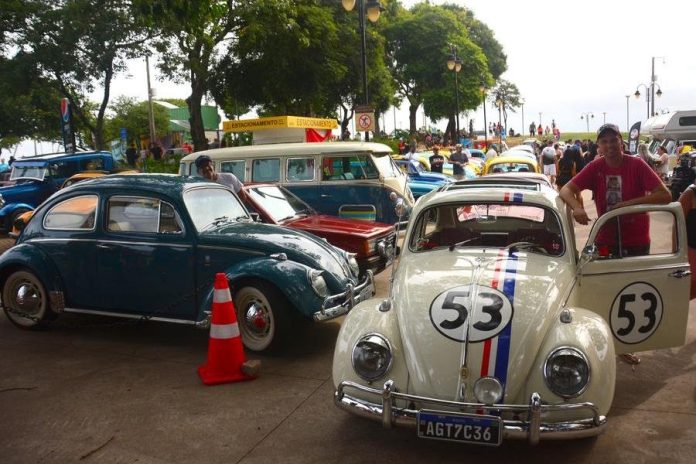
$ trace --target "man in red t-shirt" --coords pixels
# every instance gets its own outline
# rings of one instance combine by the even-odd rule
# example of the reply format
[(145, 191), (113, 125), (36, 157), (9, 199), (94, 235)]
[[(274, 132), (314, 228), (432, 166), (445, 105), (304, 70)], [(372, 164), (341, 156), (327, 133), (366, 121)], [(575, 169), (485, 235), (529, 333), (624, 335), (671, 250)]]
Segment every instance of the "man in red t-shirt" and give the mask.
[[(576, 197), (582, 190), (588, 189), (593, 191), (598, 215), (602, 215), (610, 210), (621, 207), (642, 204), (665, 204), (671, 201), (670, 193), (657, 175), (642, 159), (624, 154), (622, 137), (619, 128), (614, 124), (605, 124), (598, 129), (597, 143), (603, 156), (597, 158), (586, 166), (561, 189), (560, 196), (572, 209), (575, 220), (581, 224), (589, 224), (589, 217)], [(616, 242), (617, 236), (615, 222), (613, 227), (604, 227), (597, 236), (597, 245), (608, 247), (612, 255), (619, 256), (643, 255), (648, 253), (650, 244), (649, 220), (646, 213), (621, 216), (621, 251), (620, 255)]]

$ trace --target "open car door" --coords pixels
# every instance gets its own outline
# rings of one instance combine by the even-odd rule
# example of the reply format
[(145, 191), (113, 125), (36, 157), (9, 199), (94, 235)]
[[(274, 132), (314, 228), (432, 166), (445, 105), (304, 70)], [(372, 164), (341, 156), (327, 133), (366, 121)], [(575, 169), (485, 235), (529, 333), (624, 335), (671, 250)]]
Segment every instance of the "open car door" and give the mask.
[[(666, 205), (641, 205), (615, 209), (600, 217), (593, 226), (580, 261), (578, 304), (601, 315), (609, 324), (612, 331), (617, 353), (635, 352), (679, 346), (685, 343), (689, 307), (690, 277), (685, 220), (679, 202)], [(650, 247), (646, 254), (639, 256), (625, 256), (621, 249), (610, 251), (605, 247), (598, 246), (595, 239), (603, 227), (611, 227), (617, 239), (621, 225), (625, 227), (636, 213), (647, 214), (650, 221)]]

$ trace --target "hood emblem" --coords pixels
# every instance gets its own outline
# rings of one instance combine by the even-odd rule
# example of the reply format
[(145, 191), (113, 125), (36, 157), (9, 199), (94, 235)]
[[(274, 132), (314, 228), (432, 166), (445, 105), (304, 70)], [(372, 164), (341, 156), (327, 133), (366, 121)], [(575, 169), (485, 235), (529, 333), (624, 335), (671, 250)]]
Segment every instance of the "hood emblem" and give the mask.
[(505, 294), (494, 288), (480, 285), (476, 285), (477, 293), (472, 296), (472, 285), (451, 288), (438, 295), (430, 305), (430, 319), (436, 330), (446, 337), (459, 342), (466, 342), (468, 330), (468, 342), (481, 342), (495, 337), (503, 331), (512, 321), (513, 313), (513, 304)]

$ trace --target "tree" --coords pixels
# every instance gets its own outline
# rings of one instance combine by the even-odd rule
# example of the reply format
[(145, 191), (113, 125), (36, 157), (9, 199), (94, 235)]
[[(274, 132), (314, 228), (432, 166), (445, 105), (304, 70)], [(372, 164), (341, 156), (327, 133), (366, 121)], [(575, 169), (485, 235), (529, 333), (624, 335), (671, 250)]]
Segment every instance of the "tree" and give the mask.
[[(28, 0), (24, 4), (26, 8), (17, 14), (24, 14), (23, 26), (11, 34), (13, 49), (32, 56), (43, 83), (49, 83), (63, 96), (70, 100), (75, 117), (83, 127), (93, 135), (96, 149), (104, 148), (103, 127), (105, 113), (109, 100), (111, 82), (115, 74), (125, 70), (125, 60), (135, 56), (149, 35), (135, 23), (131, 2), (126, 0)], [(86, 95), (95, 90), (97, 86), (103, 89), (102, 98), (95, 115), (89, 113)]]
[(158, 66), (164, 75), (176, 82), (189, 81), (191, 88), (191, 94), (186, 100), (190, 117), (191, 135), (196, 150), (208, 149), (204, 130), (201, 106), (203, 97), (211, 88), (212, 70), (217, 67), (222, 53), (226, 51), (225, 44), (231, 41), (239, 31), (239, 17), (243, 9), (249, 12), (245, 14), (263, 14), (267, 9), (284, 2), (276, 0), (202, 0), (198, 1), (182, 0), (136, 0), (143, 15), (147, 22), (160, 33), (154, 43), (155, 48), (159, 53), (160, 60)]
[(503, 79), (501, 79), (495, 87), (490, 91), (489, 100), (495, 104), (498, 109), (502, 112), (503, 122), (503, 127), (507, 128), (507, 122), (508, 110), (515, 112), (515, 108), (519, 107), (521, 104), (519, 91), (515, 84)]
[(454, 102), (455, 98), (452, 72), (447, 70), (445, 63), (450, 50), (449, 44), (453, 44), (463, 58), (462, 69), (459, 75), (460, 109), (475, 108), (481, 101), (478, 91), (480, 84), (480, 76), (489, 76), (485, 57), (480, 48), (469, 39), (466, 29), (454, 13), (442, 7), (425, 3), (416, 5), (409, 11), (402, 10), (399, 15), (385, 30), (391, 71), (397, 84), (398, 93), (409, 101), (409, 117), (411, 133), (416, 131), (416, 112), (418, 107), (427, 100), (426, 113), (432, 120), (445, 115), (449, 117), (451, 127), (455, 112)]
[[(120, 138), (121, 129), (125, 127), (129, 141), (139, 141), (142, 137), (149, 138), (149, 114), (147, 101), (138, 102), (134, 98), (122, 96), (115, 99), (110, 108), (113, 115), (106, 120), (104, 132), (106, 141)], [(161, 137), (168, 132), (169, 124), (169, 114), (166, 108), (157, 104), (153, 105), (155, 124), (157, 131), (157, 137)]]

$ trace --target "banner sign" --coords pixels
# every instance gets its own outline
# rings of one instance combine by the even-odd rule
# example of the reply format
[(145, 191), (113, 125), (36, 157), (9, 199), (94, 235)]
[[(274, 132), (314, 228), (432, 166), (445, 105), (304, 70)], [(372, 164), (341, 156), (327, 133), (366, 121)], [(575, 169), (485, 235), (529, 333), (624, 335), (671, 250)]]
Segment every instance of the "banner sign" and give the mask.
[(635, 154), (637, 153), (637, 149), (639, 141), (641, 122), (639, 121), (634, 124), (631, 128), (629, 132), (629, 146), (628, 146), (630, 153)]
[(276, 116), (245, 120), (229, 120), (223, 122), (223, 130), (226, 132), (234, 132), (255, 131), (267, 129), (290, 128), (321, 129), (334, 129), (338, 127), (336, 119), (327, 119), (293, 116)]
[(72, 115), (71, 106), (67, 98), (62, 98), (60, 106), (61, 120), (61, 132), (66, 153), (74, 153), (76, 145), (75, 140), (75, 135), (72, 126)]

